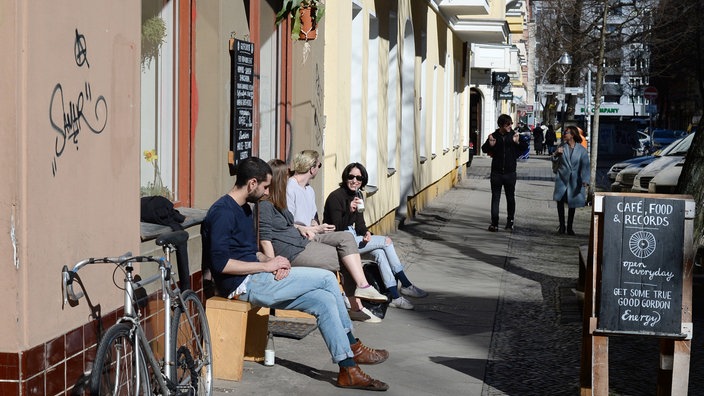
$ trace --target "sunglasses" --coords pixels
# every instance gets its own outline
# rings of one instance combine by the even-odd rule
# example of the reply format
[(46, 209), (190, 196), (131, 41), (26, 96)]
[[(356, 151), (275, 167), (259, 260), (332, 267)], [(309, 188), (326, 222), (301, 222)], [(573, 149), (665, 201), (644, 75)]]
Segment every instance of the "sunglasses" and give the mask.
[(352, 175), (348, 175), (347, 178), (347, 180), (351, 181), (356, 179), (357, 181), (361, 182), (363, 181), (363, 177), (361, 176)]

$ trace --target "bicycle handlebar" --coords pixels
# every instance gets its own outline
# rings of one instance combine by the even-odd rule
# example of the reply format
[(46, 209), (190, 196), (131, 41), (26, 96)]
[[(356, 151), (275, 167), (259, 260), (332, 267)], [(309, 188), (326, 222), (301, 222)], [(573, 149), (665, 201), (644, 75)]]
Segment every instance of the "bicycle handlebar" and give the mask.
[(77, 303), (80, 298), (84, 296), (84, 291), (76, 293), (73, 288), (73, 282), (76, 277), (79, 270), (84, 267), (91, 264), (115, 264), (119, 266), (128, 265), (132, 262), (153, 262), (161, 264), (165, 262), (165, 257), (142, 256), (133, 256), (131, 252), (128, 252), (118, 257), (88, 258), (77, 262), (70, 271), (66, 265), (62, 268), (62, 289), (63, 299), (62, 310), (66, 303), (72, 302)]

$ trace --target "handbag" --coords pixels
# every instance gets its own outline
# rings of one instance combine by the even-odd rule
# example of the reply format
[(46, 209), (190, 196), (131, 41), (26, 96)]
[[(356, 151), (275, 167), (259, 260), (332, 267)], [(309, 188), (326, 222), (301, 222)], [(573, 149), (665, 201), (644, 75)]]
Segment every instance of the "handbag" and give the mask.
[(377, 263), (373, 261), (365, 261), (363, 267), (363, 271), (369, 284), (382, 294), (387, 297), (387, 301), (385, 302), (372, 301), (362, 300), (362, 305), (369, 310), (376, 316), (382, 319), (384, 318), (391, 299), (389, 291), (385, 286)]
[(552, 172), (556, 174), (558, 171), (560, 164), (560, 159), (559, 159), (555, 161), (552, 161)]

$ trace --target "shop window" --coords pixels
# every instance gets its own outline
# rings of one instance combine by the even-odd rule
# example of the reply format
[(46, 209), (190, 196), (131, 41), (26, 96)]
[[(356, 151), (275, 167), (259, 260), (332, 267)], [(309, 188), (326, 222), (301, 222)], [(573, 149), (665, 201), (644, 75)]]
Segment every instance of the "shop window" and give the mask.
[(189, 80), (187, 76), (188, 66), (191, 61), (190, 56), (180, 56), (189, 45), (191, 0), (142, 0), (141, 100), (140, 117), (141, 132), (140, 153), (140, 196), (163, 195), (182, 206), (190, 204), (190, 94)]

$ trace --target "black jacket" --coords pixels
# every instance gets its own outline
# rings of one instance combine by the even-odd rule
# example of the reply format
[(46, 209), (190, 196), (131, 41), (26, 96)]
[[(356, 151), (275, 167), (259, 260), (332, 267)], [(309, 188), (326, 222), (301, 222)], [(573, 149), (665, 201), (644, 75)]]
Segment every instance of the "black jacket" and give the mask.
[(482, 151), (492, 157), (491, 171), (502, 174), (511, 173), (516, 171), (517, 159), (525, 149), (525, 147), (521, 148), (522, 144), (513, 141), (513, 134), (517, 132), (507, 133), (502, 135), (498, 129), (492, 134), (496, 140), (496, 144), (492, 147), (490, 146), (488, 137), (482, 147)]
[(334, 225), (337, 231), (347, 231), (350, 225), (354, 225), (356, 234), (360, 236), (364, 236), (368, 230), (365, 221), (363, 214), (356, 212), (351, 212), (349, 208), (351, 203), (355, 197), (355, 193), (343, 186), (329, 193), (324, 205), (323, 223)]

